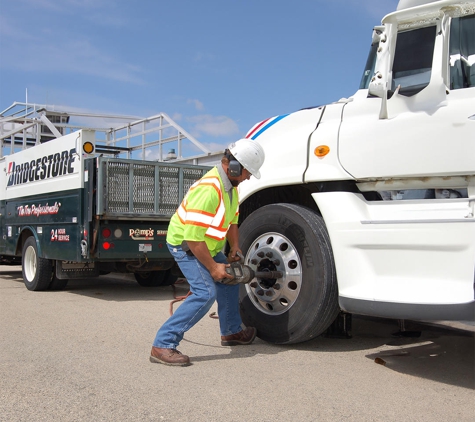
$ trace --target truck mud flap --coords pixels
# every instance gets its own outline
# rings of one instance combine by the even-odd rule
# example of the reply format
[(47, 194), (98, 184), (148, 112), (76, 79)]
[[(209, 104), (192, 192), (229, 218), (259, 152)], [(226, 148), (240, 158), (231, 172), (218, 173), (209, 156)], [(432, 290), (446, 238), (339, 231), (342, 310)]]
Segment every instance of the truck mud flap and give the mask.
[(99, 267), (92, 263), (84, 263), (65, 261), (56, 261), (55, 270), (56, 277), (59, 279), (74, 279), (90, 277), (99, 277)]

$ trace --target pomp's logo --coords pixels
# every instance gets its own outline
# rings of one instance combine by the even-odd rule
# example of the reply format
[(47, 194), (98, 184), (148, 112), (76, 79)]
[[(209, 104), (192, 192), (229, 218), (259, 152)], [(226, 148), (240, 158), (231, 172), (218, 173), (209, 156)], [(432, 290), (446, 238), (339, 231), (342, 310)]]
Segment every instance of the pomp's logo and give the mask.
[(56, 177), (74, 172), (73, 164), (75, 160), (76, 149), (72, 147), (72, 149), (48, 155), (29, 161), (18, 164), (11, 162), (8, 165), (8, 177), (7, 187), (23, 184), (27, 183)]
[(138, 229), (129, 229), (129, 237), (133, 239), (134, 240), (154, 240), (154, 235), (161, 236), (166, 236), (167, 232), (167, 230), (161, 230), (157, 229), (155, 233), (154, 228), (144, 229), (140, 229), (136, 228)]
[(151, 227), (150, 229), (129, 229), (129, 236), (134, 240), (154, 240), (154, 231)]

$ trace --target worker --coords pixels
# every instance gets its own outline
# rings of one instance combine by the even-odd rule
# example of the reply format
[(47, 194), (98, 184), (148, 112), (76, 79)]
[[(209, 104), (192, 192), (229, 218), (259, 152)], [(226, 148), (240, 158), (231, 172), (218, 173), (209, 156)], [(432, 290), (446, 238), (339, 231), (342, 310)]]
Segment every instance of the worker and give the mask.
[[(238, 261), (242, 255), (239, 245), (238, 221), (239, 211), (238, 185), (252, 176), (260, 178), (259, 170), (264, 161), (265, 155), (261, 145), (251, 139), (240, 139), (226, 149), (220, 163), (208, 172), (191, 187), (177, 210), (170, 220), (167, 236), (167, 246), (190, 286), (191, 293), (168, 320), (158, 330), (151, 352), (150, 361), (175, 366), (186, 366), (190, 364), (190, 358), (176, 350), (185, 332), (192, 328), (209, 310), (217, 299), (219, 321), (222, 346), (247, 345), (252, 343), (255, 338), (257, 330), (253, 327), (242, 328), (242, 322), (239, 311), (239, 285), (228, 285), (215, 282), (232, 276), (225, 271), (230, 262)], [(229, 251), (227, 259), (222, 251), (228, 241)]]

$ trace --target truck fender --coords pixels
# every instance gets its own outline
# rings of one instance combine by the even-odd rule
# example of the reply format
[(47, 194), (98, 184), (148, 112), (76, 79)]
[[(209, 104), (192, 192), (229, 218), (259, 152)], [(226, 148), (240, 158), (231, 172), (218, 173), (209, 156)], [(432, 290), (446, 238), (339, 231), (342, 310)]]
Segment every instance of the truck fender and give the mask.
[(23, 246), (27, 238), (33, 236), (35, 240), (37, 247), (38, 256), (41, 258), (43, 257), (42, 246), (38, 236), (37, 232), (34, 227), (30, 226), (24, 226), (21, 230), (21, 232), (17, 242), (16, 249), (16, 253), (21, 254), (22, 252)]

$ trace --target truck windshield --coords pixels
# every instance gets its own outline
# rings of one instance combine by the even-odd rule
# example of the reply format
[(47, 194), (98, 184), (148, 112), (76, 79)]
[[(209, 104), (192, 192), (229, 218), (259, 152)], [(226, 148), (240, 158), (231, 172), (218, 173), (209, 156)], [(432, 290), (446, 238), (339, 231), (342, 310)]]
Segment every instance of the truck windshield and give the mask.
[(374, 73), (377, 51), (379, 43), (375, 41), (371, 46), (369, 54), (367, 60), (366, 64), (360, 84), (359, 89), (368, 89), (370, 81)]

